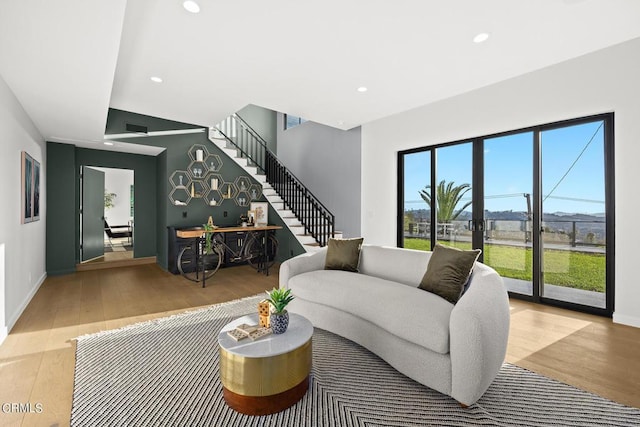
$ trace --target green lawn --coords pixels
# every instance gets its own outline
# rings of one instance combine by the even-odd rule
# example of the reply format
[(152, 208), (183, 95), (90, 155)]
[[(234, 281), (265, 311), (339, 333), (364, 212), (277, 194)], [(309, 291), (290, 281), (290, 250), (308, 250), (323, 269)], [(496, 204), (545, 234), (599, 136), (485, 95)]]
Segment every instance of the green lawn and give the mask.
[[(544, 261), (545, 283), (579, 289), (601, 292), (605, 292), (605, 262), (606, 258), (604, 254), (595, 254), (572, 251), (552, 250), (544, 250)], [(532, 281), (532, 249), (514, 246), (485, 244), (484, 251), (484, 263), (489, 265), (504, 277)], [(430, 240), (405, 238), (405, 248), (423, 250), (430, 250)], [(471, 244), (466, 242), (454, 242), (449, 246), (454, 246), (460, 249), (471, 249)]]

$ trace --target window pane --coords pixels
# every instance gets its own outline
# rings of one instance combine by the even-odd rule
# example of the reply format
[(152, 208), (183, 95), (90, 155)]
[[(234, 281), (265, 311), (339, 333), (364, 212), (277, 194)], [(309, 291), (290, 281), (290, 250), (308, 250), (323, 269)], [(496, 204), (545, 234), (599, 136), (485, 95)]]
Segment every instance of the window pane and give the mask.
[(429, 190), (426, 187), (430, 184), (431, 176), (431, 151), (420, 152), (404, 155), (404, 192), (403, 196), (404, 206), (403, 234), (404, 238), (404, 247), (408, 248), (428, 251), (431, 250), (430, 241), (430, 206), (425, 199), (424, 192)]
[(606, 308), (606, 222), (604, 154), (604, 121), (599, 121), (541, 132), (542, 162), (543, 251), (543, 281), (542, 296), (553, 299), (602, 308)]
[(439, 243), (461, 249), (472, 249), (472, 236), (468, 224), (472, 217), (472, 200), (473, 144), (469, 142), (444, 147), (436, 149), (437, 163), (436, 193), (437, 227), (436, 237)]
[(306, 122), (307, 120), (300, 117), (289, 115), (285, 115), (285, 130), (296, 126)]
[(531, 296), (533, 292), (533, 246), (532, 239), (533, 211), (533, 132), (526, 132), (488, 139), (484, 140), (484, 221), (485, 219), (483, 258), (484, 263), (492, 267), (501, 275), (506, 286), (509, 291)]

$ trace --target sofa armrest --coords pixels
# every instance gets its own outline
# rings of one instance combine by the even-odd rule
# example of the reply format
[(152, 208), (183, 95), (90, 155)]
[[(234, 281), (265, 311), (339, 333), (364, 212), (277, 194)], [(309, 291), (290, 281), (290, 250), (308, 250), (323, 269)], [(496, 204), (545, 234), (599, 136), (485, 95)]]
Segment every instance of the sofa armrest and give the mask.
[(324, 269), (327, 249), (326, 247), (319, 251), (303, 254), (290, 259), (281, 264), (279, 272), (279, 288), (288, 288), (289, 279), (297, 275), (307, 272)]
[(477, 263), (472, 274), (470, 287), (453, 308), (450, 319), (450, 350), (452, 374), (452, 397), (462, 404), (470, 405), (476, 402), (488, 388), (497, 375), (504, 361), (506, 353), (509, 332), (510, 314), (508, 295), (501, 277), (491, 268), (483, 264)]

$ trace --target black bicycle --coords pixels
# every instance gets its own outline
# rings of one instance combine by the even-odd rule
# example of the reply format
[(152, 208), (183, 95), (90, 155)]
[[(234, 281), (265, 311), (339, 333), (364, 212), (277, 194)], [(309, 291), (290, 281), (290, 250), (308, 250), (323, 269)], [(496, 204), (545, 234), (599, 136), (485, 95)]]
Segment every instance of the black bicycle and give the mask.
[(222, 233), (212, 233), (209, 242), (204, 233), (203, 237), (195, 238), (193, 243), (184, 247), (180, 252), (177, 259), (178, 270), (184, 277), (195, 282), (203, 282), (215, 274), (221, 266), (226, 253), (230, 262), (246, 262), (259, 272), (266, 272), (275, 263), (278, 247), (278, 242), (275, 236), (258, 230), (254, 231), (248, 230), (246, 238), (241, 241), (238, 249), (234, 250), (225, 243)]

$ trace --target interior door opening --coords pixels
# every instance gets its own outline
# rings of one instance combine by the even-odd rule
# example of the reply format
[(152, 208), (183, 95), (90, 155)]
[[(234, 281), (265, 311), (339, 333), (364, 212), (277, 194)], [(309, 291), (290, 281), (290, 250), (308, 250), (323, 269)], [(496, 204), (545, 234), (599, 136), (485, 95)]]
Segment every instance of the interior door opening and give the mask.
[(135, 232), (134, 191), (134, 170), (109, 168), (92, 166), (83, 166), (81, 172), (80, 225), (80, 240), (79, 245), (81, 262), (109, 262), (126, 260), (134, 257)]

